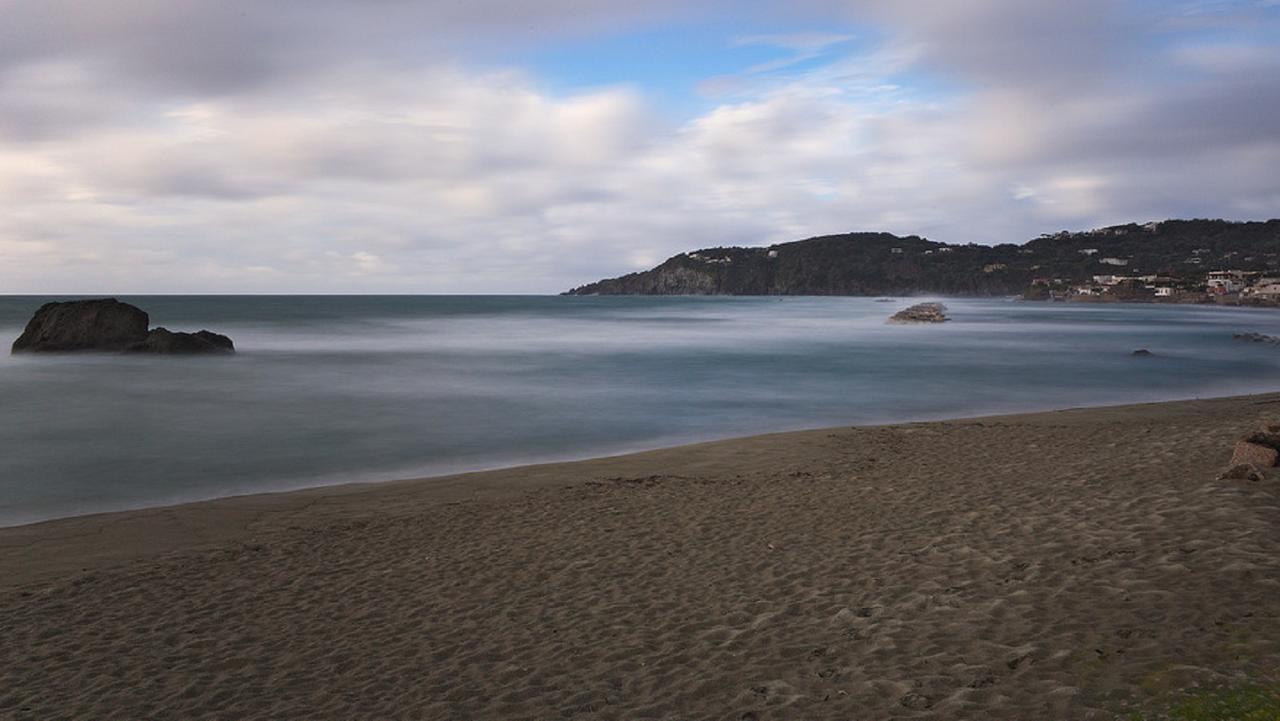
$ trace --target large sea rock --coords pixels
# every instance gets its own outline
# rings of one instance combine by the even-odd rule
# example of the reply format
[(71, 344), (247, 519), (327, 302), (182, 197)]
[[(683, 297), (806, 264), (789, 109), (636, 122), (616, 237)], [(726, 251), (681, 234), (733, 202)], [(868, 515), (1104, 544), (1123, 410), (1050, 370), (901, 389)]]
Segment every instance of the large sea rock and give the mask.
[(915, 305), (900, 311), (892, 316), (889, 320), (890, 323), (900, 324), (913, 323), (941, 323), (950, 320), (945, 314), (946, 307), (940, 303), (930, 302)]
[(196, 333), (173, 332), (163, 328), (148, 330), (149, 314), (134, 306), (111, 298), (47, 303), (39, 308), (11, 348), (12, 353), (50, 353), (84, 351), (131, 352), (169, 354), (208, 353), (234, 353), (233, 343), (227, 336), (202, 330)]
[(144, 340), (148, 335), (149, 315), (135, 306), (112, 299), (97, 299), (76, 301), (46, 303), (37, 310), (18, 339), (12, 344), (12, 352), (63, 352), (88, 350), (111, 351), (123, 351)]

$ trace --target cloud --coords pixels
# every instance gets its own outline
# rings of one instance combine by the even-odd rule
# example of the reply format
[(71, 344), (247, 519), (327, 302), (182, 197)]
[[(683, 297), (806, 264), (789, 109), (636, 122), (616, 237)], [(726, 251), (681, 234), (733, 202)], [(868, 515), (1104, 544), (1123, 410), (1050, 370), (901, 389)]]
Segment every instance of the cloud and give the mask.
[(731, 44), (738, 47), (755, 45), (776, 47), (790, 51), (790, 55), (770, 61), (754, 65), (744, 70), (748, 74), (767, 73), (783, 69), (821, 57), (833, 47), (852, 40), (855, 36), (847, 34), (819, 33), (795, 33), (789, 34), (755, 35), (741, 37), (734, 40)]
[(644, 3), (620, 3), (615, 0), (545, 0), (523, 3), (495, 0), (440, 1), (432, 0), (177, 0), (98, 0), (89, 4), (72, 0), (6, 0), (3, 4), (4, 22), (0, 24), (0, 78), (28, 67), (65, 63), (91, 68), (96, 81), (133, 94), (184, 100), (271, 91), (347, 65), (355, 58), (366, 65), (409, 67), (453, 60), (461, 55), (534, 46), (622, 26), (636, 26), (698, 13), (675, 0), (654, 0)]
[[(661, 1), (636, 9), (605, 0), (443, 3), (282, 0), (278, 3), (106, 0), (91, 7), (54, 0), (11, 3), (0, 33), (0, 266), (0, 288), (8, 292), (547, 292), (646, 266), (689, 247), (777, 242), (829, 232), (885, 230), (956, 242), (1015, 242), (1053, 229), (1176, 216), (1274, 216), (1280, 197), (1280, 88), (1275, 11), (1248, 4), (1168, 10), (1156, 4), (1092, 1), (1062, 5), (1015, 0), (810, 2), (803, 18), (842, 16), (857, 32), (726, 33), (725, 44), (770, 44), (792, 54), (768, 67), (744, 67), (732, 89), (688, 117), (676, 116), (642, 85), (554, 91), (526, 69), (491, 64), (474, 46), (531, 44), (649, 24), (687, 22), (689, 11)], [(703, 19), (727, 11), (706, 5)], [(793, 12), (775, 3), (774, 18)]]

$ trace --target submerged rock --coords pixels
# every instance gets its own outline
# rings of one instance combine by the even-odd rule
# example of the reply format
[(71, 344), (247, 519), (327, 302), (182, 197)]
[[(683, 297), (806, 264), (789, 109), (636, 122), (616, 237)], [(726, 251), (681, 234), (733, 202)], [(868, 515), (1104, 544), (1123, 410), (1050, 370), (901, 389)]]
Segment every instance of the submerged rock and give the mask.
[(129, 352), (145, 352), (161, 354), (228, 353), (234, 353), (234, 345), (231, 339), (224, 335), (202, 330), (195, 333), (173, 332), (161, 326), (150, 331), (144, 340), (129, 348)]
[(144, 340), (148, 333), (149, 317), (147, 313), (129, 304), (113, 299), (97, 299), (46, 303), (38, 309), (10, 350), (14, 353), (29, 352), (63, 352), (89, 350), (110, 351), (123, 351)]
[(167, 354), (234, 353), (233, 343), (227, 336), (204, 330), (195, 333), (173, 332), (161, 327), (148, 331), (149, 317), (147, 313), (132, 305), (111, 298), (47, 303), (38, 309), (19, 338), (12, 343), (11, 353), (48, 353), (86, 351), (129, 352)]
[(1254, 332), (1247, 332), (1233, 334), (1233, 339), (1241, 341), (1257, 343), (1263, 343), (1280, 344), (1280, 337), (1272, 336)]
[(889, 323), (940, 323), (950, 320), (945, 314), (946, 307), (940, 303), (930, 302), (915, 305), (898, 312), (889, 319)]

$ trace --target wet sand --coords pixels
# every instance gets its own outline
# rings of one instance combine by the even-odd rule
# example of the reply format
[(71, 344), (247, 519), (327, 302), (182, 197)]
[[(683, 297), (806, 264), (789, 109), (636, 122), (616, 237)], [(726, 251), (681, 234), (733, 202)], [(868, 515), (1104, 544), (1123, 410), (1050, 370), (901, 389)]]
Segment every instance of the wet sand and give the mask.
[(1098, 719), (1197, 684), (1273, 678), (1280, 669), (1280, 474), (1266, 481), (1218, 481), (1236, 439), (1264, 421), (1280, 422), (1280, 394), (770, 435), (595, 460), (374, 485), (354, 485), (62, 520), (0, 531), (0, 719)]

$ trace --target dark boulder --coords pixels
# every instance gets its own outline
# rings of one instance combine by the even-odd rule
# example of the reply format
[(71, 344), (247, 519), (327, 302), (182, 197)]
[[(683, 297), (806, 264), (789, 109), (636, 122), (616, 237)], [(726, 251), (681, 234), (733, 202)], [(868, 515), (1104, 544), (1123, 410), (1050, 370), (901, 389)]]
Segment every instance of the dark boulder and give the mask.
[(105, 351), (167, 354), (234, 353), (234, 344), (227, 336), (204, 330), (195, 333), (173, 332), (161, 327), (148, 331), (149, 315), (135, 306), (112, 299), (91, 300), (47, 303), (38, 309), (22, 334), (12, 345), (12, 353), (42, 352)]
[(1280, 451), (1280, 424), (1268, 423), (1264, 423), (1259, 430), (1245, 439), (1250, 442), (1261, 445), (1273, 448)]
[(62, 352), (88, 350), (111, 351), (125, 350), (145, 339), (148, 333), (149, 317), (147, 313), (131, 305), (112, 299), (98, 299), (47, 303), (38, 309), (19, 338), (12, 345), (12, 352)]
[(233, 341), (227, 336), (204, 330), (194, 333), (174, 332), (162, 327), (157, 327), (149, 332), (144, 340), (127, 349), (132, 352), (164, 354), (234, 353)]

